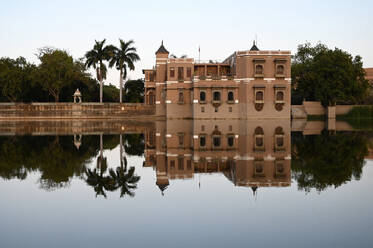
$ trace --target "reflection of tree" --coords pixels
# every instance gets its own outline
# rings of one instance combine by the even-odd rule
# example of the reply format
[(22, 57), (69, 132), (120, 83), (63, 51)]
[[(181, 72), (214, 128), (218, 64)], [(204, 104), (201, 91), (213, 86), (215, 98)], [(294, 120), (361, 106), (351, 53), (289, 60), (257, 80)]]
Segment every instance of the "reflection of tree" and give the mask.
[(124, 136), (125, 142), (126, 140), (124, 148), (126, 153), (129, 155), (133, 155), (142, 156), (144, 153), (145, 144), (144, 143), (144, 138), (143, 134), (125, 134)]
[(364, 163), (364, 158), (367, 154), (367, 139), (360, 133), (339, 133), (332, 135), (326, 131), (319, 135), (304, 136), (296, 134), (292, 134), (292, 142), (293, 146), (292, 153), (292, 176), (297, 181), (299, 189), (309, 191), (313, 188), (319, 191), (323, 191), (330, 186), (338, 187), (345, 183), (354, 179), (359, 180), (361, 176)]
[(121, 193), (120, 192), (120, 197), (127, 195), (132, 197), (136, 194), (132, 191), (137, 188), (137, 183), (141, 178), (135, 174), (135, 167), (131, 167), (127, 173), (126, 168), (127, 164), (126, 166), (120, 166), (115, 169), (110, 169), (108, 175), (104, 175), (106, 171), (107, 166), (103, 166), (102, 169), (92, 169), (94, 170), (88, 169), (86, 171), (86, 181), (88, 185), (93, 187), (96, 193), (96, 197), (100, 194), (106, 198), (106, 191), (115, 191), (120, 189)]
[[(99, 149), (99, 140), (97, 136), (85, 136), (79, 150), (74, 147), (72, 136), (15, 136), (11, 137), (0, 137), (0, 177), (7, 179), (17, 178), (20, 179), (26, 179), (28, 173), (38, 171), (41, 175), (39, 181), (42, 188), (50, 190), (68, 185), (73, 176), (81, 176), (85, 170), (86, 165), (90, 162), (93, 157), (97, 156)], [(118, 139), (114, 136), (104, 136), (104, 142), (112, 143), (111, 148), (114, 143), (118, 144)], [(108, 149), (105, 145), (103, 149)]]
[(119, 166), (121, 167), (117, 167), (115, 171), (111, 168), (109, 172), (111, 178), (115, 180), (116, 183), (115, 186), (116, 189), (120, 189), (120, 197), (122, 197), (128, 194), (131, 198), (132, 197), (136, 194), (132, 191), (137, 188), (137, 184), (140, 179), (140, 176), (135, 175), (135, 167), (130, 167), (130, 168), (127, 173), (127, 171), (123, 168), (125, 167)]

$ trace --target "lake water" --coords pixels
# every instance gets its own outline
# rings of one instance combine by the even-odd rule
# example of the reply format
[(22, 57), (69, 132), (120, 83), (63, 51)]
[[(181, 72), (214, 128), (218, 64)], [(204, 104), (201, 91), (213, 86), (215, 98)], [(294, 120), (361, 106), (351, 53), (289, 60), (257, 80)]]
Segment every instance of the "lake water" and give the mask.
[(10, 123), (0, 124), (0, 247), (357, 247), (373, 247), (373, 159), (373, 132), (356, 130), (345, 124), (337, 124), (335, 130), (328, 130), (328, 125), (318, 122), (297, 125), (287, 120), (236, 121), (186, 120), (151, 122), (88, 122), (62, 123), (54, 122)]

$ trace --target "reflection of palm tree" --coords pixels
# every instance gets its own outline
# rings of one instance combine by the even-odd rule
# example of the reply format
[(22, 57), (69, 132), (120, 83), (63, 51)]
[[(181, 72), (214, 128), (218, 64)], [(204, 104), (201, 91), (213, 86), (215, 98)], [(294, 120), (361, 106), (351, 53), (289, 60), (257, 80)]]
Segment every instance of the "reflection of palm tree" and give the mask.
[(120, 197), (122, 197), (128, 194), (131, 198), (132, 197), (136, 194), (132, 191), (137, 188), (137, 182), (140, 180), (140, 176), (138, 176), (134, 174), (135, 170), (135, 167), (130, 167), (128, 174), (126, 170), (123, 166), (121, 166), (116, 168), (116, 172), (112, 169), (110, 169), (109, 173), (111, 178), (115, 180), (116, 185), (115, 186), (116, 189), (120, 188), (121, 190)]
[(105, 188), (106, 190), (108, 189), (107, 185), (108, 185), (109, 178), (108, 177), (103, 175), (104, 171), (105, 170), (100, 170), (100, 172), (97, 171), (97, 169), (91, 170), (92, 169), (87, 169), (86, 172), (86, 176), (87, 176), (86, 180), (87, 184), (93, 187), (95, 192), (96, 192), (96, 198), (98, 195), (102, 195), (106, 198)]

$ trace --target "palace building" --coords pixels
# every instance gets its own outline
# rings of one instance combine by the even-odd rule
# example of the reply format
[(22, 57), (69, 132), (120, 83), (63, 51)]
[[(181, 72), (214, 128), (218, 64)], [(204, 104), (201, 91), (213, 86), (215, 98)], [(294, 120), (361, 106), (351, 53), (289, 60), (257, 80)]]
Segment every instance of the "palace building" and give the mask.
[(219, 119), (214, 121), (201, 119), (190, 120), (170, 119), (155, 122), (155, 129), (145, 133), (145, 167), (153, 167), (156, 172), (156, 184), (162, 192), (176, 179), (191, 179), (203, 174), (222, 174), (236, 186), (250, 187), (254, 190), (263, 187), (289, 187), (291, 183), (291, 137), (290, 118), (287, 119), (257, 120), (228, 120)]
[(291, 51), (272, 50), (262, 51), (254, 43), (250, 50), (235, 52), (222, 62), (211, 61), (207, 62), (196, 61), (192, 58), (172, 58), (162, 42), (156, 53), (156, 63), (153, 69), (144, 69), (145, 79), (145, 103), (149, 105), (155, 105), (157, 116), (163, 116), (169, 118), (192, 118), (196, 119), (223, 118), (241, 119), (254, 118), (290, 118), (291, 100)]

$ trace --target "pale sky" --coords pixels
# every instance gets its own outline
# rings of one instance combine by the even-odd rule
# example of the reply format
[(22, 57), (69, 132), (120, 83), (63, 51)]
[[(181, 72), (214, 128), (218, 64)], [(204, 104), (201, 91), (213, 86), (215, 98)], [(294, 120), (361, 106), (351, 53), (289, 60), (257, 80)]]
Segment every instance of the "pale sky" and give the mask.
[[(189, 57), (198, 58), (198, 47), (201, 47), (201, 59), (221, 60), (238, 50), (249, 50), (256, 35), (259, 49), (264, 50), (290, 50), (295, 53), (298, 45), (308, 41), (314, 44), (320, 41), (331, 48), (338, 47), (352, 54), (362, 56), (365, 67), (373, 67), (373, 1), (369, 0), (341, 1), (334, 0), (292, 1), (255, 1), (245, 0), (205, 1), (201, 0), (169, 1), (165, 0), (149, 1), (138, 0), (130, 1), (107, 1), (32, 0), (14, 0), (10, 1), (0, 0), (0, 28), (1, 32), (0, 45), (0, 57), (14, 57), (23, 56), (28, 60), (37, 63), (36, 53), (38, 48), (48, 46), (67, 50), (75, 58), (83, 57), (86, 51), (92, 49), (95, 40), (107, 39), (108, 44), (118, 45), (118, 39), (134, 39), (141, 60), (135, 64), (136, 70), (128, 75), (133, 79), (143, 77), (141, 69), (153, 67), (155, 60), (155, 53), (163, 39), (166, 48), (178, 57), (186, 53)], [(119, 73), (115, 70), (110, 70), (106, 83), (119, 84)]]

